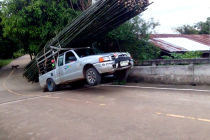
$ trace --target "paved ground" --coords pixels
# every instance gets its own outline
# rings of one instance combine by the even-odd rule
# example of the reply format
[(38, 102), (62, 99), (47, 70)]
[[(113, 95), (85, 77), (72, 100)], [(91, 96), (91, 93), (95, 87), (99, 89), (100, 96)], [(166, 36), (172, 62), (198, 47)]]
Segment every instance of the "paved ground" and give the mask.
[[(46, 140), (50, 139), (55, 140), (122, 140), (160, 139), (162, 140), (179, 139), (204, 139), (208, 140), (210, 136), (210, 87), (177, 86), (156, 85), (140, 84), (129, 84), (125, 86), (118, 86), (104, 85), (96, 87), (87, 87), (75, 90), (67, 89), (51, 94), (47, 93), (43, 93), (38, 84), (30, 84), (21, 76), (23, 69), (21, 69), (28, 60), (28, 56), (25, 56), (12, 63), (22, 63), (20, 69), (16, 70), (11, 74), (12, 71), (10, 67), (6, 67), (0, 74), (0, 140), (30, 140), (28, 139)], [(5, 78), (10, 75), (8, 79)]]

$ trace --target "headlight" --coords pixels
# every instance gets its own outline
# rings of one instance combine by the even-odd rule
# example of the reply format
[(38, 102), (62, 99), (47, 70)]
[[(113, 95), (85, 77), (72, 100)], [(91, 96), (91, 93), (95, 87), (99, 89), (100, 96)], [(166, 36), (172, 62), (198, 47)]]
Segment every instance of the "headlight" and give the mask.
[(99, 62), (102, 63), (100, 62), (110, 61), (110, 59), (107, 55), (107, 57), (103, 57), (99, 58)]

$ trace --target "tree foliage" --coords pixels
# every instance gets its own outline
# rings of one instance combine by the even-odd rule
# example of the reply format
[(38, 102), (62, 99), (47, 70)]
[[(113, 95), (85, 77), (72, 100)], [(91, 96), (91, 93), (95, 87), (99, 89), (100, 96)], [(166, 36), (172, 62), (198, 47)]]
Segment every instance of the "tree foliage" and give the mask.
[(106, 35), (106, 36), (97, 41), (98, 48), (106, 52), (114, 52), (118, 51), (127, 52), (131, 53), (132, 57), (136, 60), (148, 60), (157, 58), (160, 54), (160, 49), (159, 49), (149, 42), (149, 36), (150, 34), (155, 32), (155, 28), (159, 25), (159, 22), (156, 22), (152, 17), (149, 21), (145, 21), (141, 16), (138, 16), (125, 23)]
[(66, 24), (74, 19), (79, 13), (73, 9), (71, 9), (69, 3), (65, 0), (4, 0), (2, 6), (2, 21), (4, 36), (9, 36), (16, 39), (21, 46), (28, 53), (38, 53), (43, 47), (47, 41), (56, 35)]
[(169, 54), (172, 56), (162, 56), (162, 58), (167, 59), (188, 59), (197, 58), (201, 58), (203, 53), (201, 52), (187, 52), (183, 54), (181, 53), (173, 53)]
[(183, 25), (179, 27), (173, 29), (174, 31), (174, 32), (182, 34), (210, 34), (210, 18), (209, 16), (205, 22), (201, 21), (197, 23), (196, 23), (193, 25)]
[[(12, 38), (7, 36), (3, 36), (3, 32), (2, 30), (3, 28), (0, 24), (0, 58), (5, 58), (3, 59), (8, 58), (12, 58), (14, 52), (18, 50), (19, 48), (18, 43), (14, 41), (16, 40)], [(0, 11), (0, 21), (1, 23), (1, 18), (2, 14)]]
[[(91, 5), (91, 0), (4, 0), (2, 6), (2, 22), (1, 22), (5, 37), (9, 37), (16, 42), (24, 49), (26, 53), (32, 54), (33, 53), (37, 54), (44, 46), (48, 40), (56, 36), (56, 35), (66, 24), (70, 22), (84, 10)], [(153, 32), (155, 28), (159, 23), (154, 21), (154, 19), (151, 19), (148, 21), (143, 20), (141, 17), (136, 17), (113, 31), (109, 33), (98, 41), (98, 45), (100, 49), (107, 51), (127, 51), (131, 53), (133, 57), (137, 60), (147, 60), (156, 58), (160, 54), (160, 50), (153, 45), (149, 43), (149, 34)]]

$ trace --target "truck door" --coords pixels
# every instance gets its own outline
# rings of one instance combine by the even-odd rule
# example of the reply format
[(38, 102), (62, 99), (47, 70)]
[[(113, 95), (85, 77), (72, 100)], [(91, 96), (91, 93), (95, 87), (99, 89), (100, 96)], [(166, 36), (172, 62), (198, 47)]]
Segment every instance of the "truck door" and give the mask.
[(64, 80), (67, 81), (69, 81), (77, 79), (80, 77), (81, 77), (80, 71), (82, 70), (78, 67), (79, 63), (79, 62), (73, 52), (69, 51), (71, 52), (67, 52), (65, 55), (65, 63), (63, 71), (64, 76)]
[(60, 83), (64, 82), (64, 76), (63, 72), (64, 66), (64, 54), (62, 55), (60, 55), (58, 59), (56, 71), (57, 81)]

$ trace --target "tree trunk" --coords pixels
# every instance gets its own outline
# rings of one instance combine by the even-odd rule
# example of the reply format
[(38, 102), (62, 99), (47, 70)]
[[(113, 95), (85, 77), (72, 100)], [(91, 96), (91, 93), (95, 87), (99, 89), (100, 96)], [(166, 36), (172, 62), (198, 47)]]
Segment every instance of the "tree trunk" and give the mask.
[(92, 4), (92, 0), (88, 0), (88, 2), (85, 8), (85, 9), (89, 8)]
[(77, 1), (77, 6), (80, 11), (82, 11), (82, 10), (78, 4), (78, 3)]
[(30, 52), (29, 56), (30, 54), (30, 58), (32, 61), (33, 57), (32, 59), (32, 54)]
[(80, 0), (80, 2), (82, 10), (83, 12), (85, 9), (85, 7), (84, 0)]
[(71, 0), (70, 0), (71, 8), (74, 10), (73, 4)]

